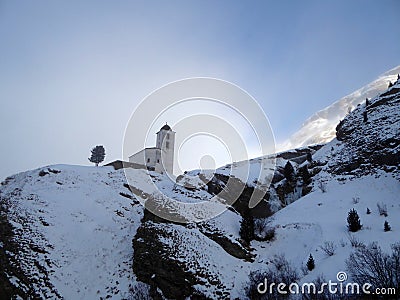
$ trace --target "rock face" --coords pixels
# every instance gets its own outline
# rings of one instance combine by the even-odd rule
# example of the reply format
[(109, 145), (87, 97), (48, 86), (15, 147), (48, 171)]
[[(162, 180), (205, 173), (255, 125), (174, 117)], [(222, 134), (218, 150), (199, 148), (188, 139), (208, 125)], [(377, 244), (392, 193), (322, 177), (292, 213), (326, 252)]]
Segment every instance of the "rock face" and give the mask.
[(400, 83), (398, 80), (397, 83), (383, 93), (368, 101), (368, 105), (364, 104), (358, 106), (355, 110), (339, 123), (336, 129), (337, 133), (338, 146), (332, 155), (328, 164), (332, 172), (338, 174), (346, 174), (355, 173), (364, 174), (375, 168), (393, 171), (397, 173), (400, 160), (400, 134), (399, 130), (400, 126)]
[(133, 264), (133, 268), (138, 280), (148, 283), (151, 287), (151, 294), (153, 298), (162, 298), (156, 288), (160, 289), (167, 298), (176, 299), (184, 299), (193, 293), (193, 285), (198, 283), (194, 275), (185, 271), (184, 264), (171, 258), (171, 253), (174, 248), (168, 248), (159, 240), (168, 234), (161, 226), (157, 226), (151, 221), (144, 221), (138, 230), (133, 242), (134, 253)]

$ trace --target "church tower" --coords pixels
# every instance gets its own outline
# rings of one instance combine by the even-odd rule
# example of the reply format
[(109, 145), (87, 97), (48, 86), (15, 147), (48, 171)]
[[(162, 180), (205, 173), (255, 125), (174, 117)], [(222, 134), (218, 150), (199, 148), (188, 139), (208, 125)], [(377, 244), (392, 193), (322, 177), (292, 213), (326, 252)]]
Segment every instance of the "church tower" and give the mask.
[(175, 139), (175, 133), (169, 125), (165, 124), (157, 133), (156, 148), (161, 149), (161, 168), (171, 175), (173, 174), (174, 149)]

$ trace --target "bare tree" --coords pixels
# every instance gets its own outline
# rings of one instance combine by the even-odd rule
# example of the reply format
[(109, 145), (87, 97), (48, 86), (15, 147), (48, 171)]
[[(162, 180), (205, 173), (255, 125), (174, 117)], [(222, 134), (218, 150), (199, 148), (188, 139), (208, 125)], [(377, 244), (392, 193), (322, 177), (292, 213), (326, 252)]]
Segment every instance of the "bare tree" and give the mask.
[(372, 243), (367, 246), (358, 247), (349, 257), (346, 261), (346, 265), (349, 273), (355, 282), (361, 284), (368, 283), (372, 285), (372, 288), (400, 288), (400, 243), (392, 245), (392, 253), (390, 254), (384, 253), (376, 243)]

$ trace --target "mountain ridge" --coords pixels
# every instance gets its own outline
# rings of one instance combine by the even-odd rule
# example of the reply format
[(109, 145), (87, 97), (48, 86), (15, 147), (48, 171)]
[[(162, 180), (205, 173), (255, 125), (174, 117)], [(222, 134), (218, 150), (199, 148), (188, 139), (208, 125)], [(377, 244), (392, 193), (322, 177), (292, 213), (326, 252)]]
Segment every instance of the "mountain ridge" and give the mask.
[(283, 151), (304, 146), (315, 144), (324, 144), (332, 140), (335, 136), (335, 128), (339, 121), (345, 117), (349, 111), (353, 110), (367, 98), (372, 98), (387, 89), (389, 82), (395, 82), (400, 71), (400, 65), (384, 73), (375, 80), (344, 97), (334, 102), (325, 108), (318, 111), (307, 119), (298, 130), (285, 141), (277, 146), (278, 151)]
[[(252, 175), (244, 182), (245, 188), (236, 204), (228, 205), (222, 200), (219, 205), (226, 205), (226, 211), (209, 220), (184, 224), (162, 220), (139, 204), (151, 200), (169, 204), (154, 194), (154, 185), (167, 196), (175, 200), (190, 203), (209, 201), (225, 187), (233, 169), (239, 169), (247, 163), (240, 162), (218, 169), (210, 181), (205, 182), (200, 171), (187, 172), (175, 183), (165, 175), (140, 169), (128, 169), (134, 189), (127, 184), (123, 169), (115, 170), (111, 167), (91, 167), (60, 165), (48, 166), (10, 176), (0, 186), (0, 240), (0, 296), (4, 298), (103, 299), (134, 299), (140, 295), (156, 299), (229, 299), (249, 299), (247, 288), (252, 284), (249, 275), (255, 272), (268, 272), (282, 255), (298, 273), (297, 282), (314, 281), (321, 273), (334, 281), (336, 273), (346, 269), (345, 261), (354, 250), (347, 236), (346, 217), (350, 208), (357, 208), (364, 228), (356, 235), (360, 242), (366, 244), (376, 241), (386, 252), (398, 239), (400, 205), (398, 201), (400, 173), (399, 153), (400, 149), (400, 80), (393, 86), (366, 103), (360, 104), (341, 121), (336, 129), (336, 138), (321, 147), (309, 147), (276, 154), (276, 167), (271, 183), (262, 201), (274, 214), (260, 217), (256, 214), (260, 208), (247, 209), (251, 193), (264, 185), (253, 177), (260, 168), (262, 157), (249, 161)], [(254, 239), (247, 243), (240, 234), (242, 224), (248, 213), (255, 216), (257, 228)], [(300, 273), (310, 254), (315, 258), (315, 271)], [(321, 249), (326, 242), (333, 242), (335, 254), (329, 257)], [(387, 216), (381, 216), (376, 204), (387, 207)], [(383, 221), (388, 221), (393, 229), (386, 233), (383, 228)], [(183, 217), (187, 217), (188, 211), (175, 211)], [(285, 170), (289, 163), (294, 172), (289, 174)], [(368, 207), (372, 213), (365, 213)]]

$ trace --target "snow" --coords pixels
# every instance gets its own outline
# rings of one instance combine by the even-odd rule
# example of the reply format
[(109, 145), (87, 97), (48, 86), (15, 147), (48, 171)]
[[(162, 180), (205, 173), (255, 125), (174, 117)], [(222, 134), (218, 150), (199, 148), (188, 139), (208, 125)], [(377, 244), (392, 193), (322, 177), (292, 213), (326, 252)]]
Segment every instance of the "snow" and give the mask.
[[(110, 167), (91, 167), (60, 165), (49, 166), (11, 176), (0, 188), (1, 198), (9, 202), (8, 220), (14, 227), (14, 235), (25, 252), (8, 254), (19, 258), (24, 272), (29, 276), (41, 298), (90, 299), (108, 298), (121, 299), (129, 296), (129, 288), (137, 282), (132, 269), (133, 250), (132, 242), (137, 230), (142, 225), (143, 203), (153, 196), (168, 208), (193, 223), (184, 225), (147, 221), (145, 226), (154, 226), (159, 234), (158, 238), (166, 253), (160, 253), (181, 264), (201, 282), (193, 287), (211, 298), (216, 298), (217, 292), (224, 292), (231, 298), (244, 298), (243, 289), (248, 283), (249, 272), (268, 269), (275, 255), (282, 255), (299, 270), (300, 282), (310, 282), (322, 274), (328, 280), (336, 281), (336, 274), (340, 271), (347, 271), (345, 261), (354, 250), (348, 240), (347, 215), (350, 209), (356, 209), (363, 225), (362, 229), (353, 235), (360, 241), (366, 244), (376, 241), (384, 251), (389, 251), (391, 244), (399, 242), (400, 218), (400, 188), (398, 172), (386, 173), (377, 167), (371, 172), (336, 175), (329, 171), (331, 167), (338, 166), (358, 155), (353, 145), (369, 145), (398, 136), (400, 125), (399, 111), (393, 102), (373, 110), (373, 105), (384, 99), (384, 95), (371, 99), (368, 123), (362, 124), (362, 113), (366, 108), (361, 104), (343, 122), (352, 129), (351, 144), (334, 139), (313, 154), (313, 160), (319, 162), (320, 172), (313, 177), (314, 187), (308, 195), (301, 197), (299, 188), (285, 200), (289, 205), (282, 209), (272, 188), (270, 200), (277, 211), (270, 220), (269, 226), (275, 226), (275, 238), (268, 242), (252, 241), (248, 250), (255, 261), (237, 258), (209, 234), (224, 238), (229, 246), (241, 247), (239, 231), (242, 218), (234, 209), (230, 209), (207, 192), (204, 182), (198, 176), (199, 170), (189, 172), (176, 183), (165, 175), (140, 169), (115, 170)], [(283, 168), (288, 160), (273, 155), (233, 164), (217, 169), (217, 173), (224, 175), (233, 174), (250, 186), (266, 189), (270, 180), (268, 176), (276, 168)], [(314, 258), (316, 268), (304, 276), (300, 271), (311, 253)], [(325, 242), (332, 242), (336, 249), (334, 255), (328, 256), (321, 248)], [(217, 208), (224, 212), (205, 222), (195, 223)], [(380, 216), (377, 203), (387, 205), (388, 217)], [(133, 194), (126, 186), (126, 175), (129, 183), (137, 189), (137, 194)], [(326, 182), (326, 192), (321, 191), (316, 184), (320, 181)], [(393, 230), (384, 233), (383, 226), (386, 219)], [(334, 119), (327, 118), (327, 122), (319, 119), (315, 122), (324, 126)], [(11, 277), (10, 281), (17, 285), (23, 285), (17, 277)], [(354, 94), (347, 104), (355, 102)], [(371, 210), (371, 214), (366, 214), (367, 207)], [(400, 88), (400, 81), (393, 88)], [(397, 149), (388, 148), (396, 154)], [(205, 202), (204, 206), (193, 205)], [(365, 95), (359, 92), (364, 101)]]
[[(39, 170), (30, 171), (16, 175), (13, 184), (9, 183), (2, 189), (3, 195), (17, 186), (23, 187), (20, 197), (12, 198), (14, 210), (10, 217), (11, 221), (20, 235), (19, 240), (31, 240), (49, 253), (39, 255), (31, 251), (31, 255), (22, 257), (27, 266), (32, 266), (35, 259), (48, 269), (50, 281), (61, 295), (67, 299), (91, 299), (109, 296), (119, 299), (128, 295), (129, 286), (135, 283), (135, 277), (131, 268), (133, 251), (131, 242), (143, 214), (142, 205), (132, 205), (131, 200), (121, 196), (120, 192), (130, 192), (122, 186), (125, 181), (123, 172), (107, 167), (90, 167), (55, 165), (48, 168), (62, 172), (55, 174), (44, 168), (49, 174), (42, 177), (38, 176)], [(46, 292), (39, 284), (38, 289), (45, 298)], [(21, 215), (26, 215), (28, 222), (22, 222)], [(37, 196), (29, 198), (30, 194)]]
[(372, 98), (387, 89), (389, 82), (393, 82), (397, 80), (397, 76), (400, 72), (400, 65), (383, 74), (379, 78), (354, 92), (342, 98), (325, 108), (317, 112), (305, 121), (301, 128), (286, 141), (276, 147), (280, 151), (296, 148), (313, 144), (322, 144), (331, 141), (335, 136), (335, 128), (339, 121), (345, 117), (348, 113), (356, 108), (358, 104), (360, 104), (364, 102), (366, 98)]
[[(276, 237), (275, 241), (268, 243), (255, 242), (251, 245), (257, 249), (257, 254), (262, 258), (277, 254), (282, 254), (300, 269), (306, 262), (310, 253), (314, 257), (316, 268), (301, 280), (310, 282), (321, 274), (324, 274), (326, 279), (335, 280), (337, 272), (346, 270), (345, 261), (353, 250), (348, 240), (347, 219), (348, 211), (353, 208), (357, 210), (363, 227), (360, 231), (354, 234), (360, 241), (366, 244), (376, 241), (384, 251), (389, 251), (392, 243), (399, 242), (400, 218), (400, 205), (398, 198), (400, 191), (400, 185), (397, 180), (385, 174), (381, 174), (378, 180), (373, 176), (367, 176), (360, 178), (349, 178), (344, 184), (334, 180), (327, 183), (327, 192), (316, 191), (300, 199), (276, 213), (273, 217), (272, 225), (276, 226)], [(332, 241), (337, 248), (334, 256), (327, 256), (319, 247), (326, 241)], [(376, 203), (383, 203), (387, 205), (388, 211), (388, 218), (379, 215)], [(383, 224), (386, 219), (391, 226), (393, 231), (384, 232)], [(353, 198), (359, 197), (359, 202), (354, 205)], [(371, 210), (371, 214), (366, 214), (367, 207)], [(259, 262), (264, 264), (265, 260)]]

